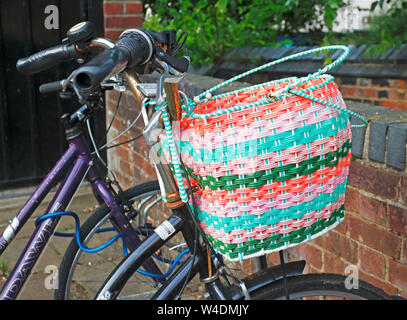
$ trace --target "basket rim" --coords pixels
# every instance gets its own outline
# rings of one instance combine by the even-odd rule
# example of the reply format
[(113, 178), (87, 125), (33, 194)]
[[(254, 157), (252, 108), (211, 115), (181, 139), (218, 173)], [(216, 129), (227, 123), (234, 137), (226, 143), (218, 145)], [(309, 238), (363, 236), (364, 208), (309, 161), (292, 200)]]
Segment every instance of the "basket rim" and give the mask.
[[(270, 81), (258, 84), (224, 93), (222, 93), (199, 102), (198, 103), (189, 99), (188, 104), (183, 106), (187, 112), (183, 113), (183, 118), (188, 119), (188, 118), (201, 119), (209, 119), (223, 114), (255, 107), (266, 104), (270, 104), (296, 94), (297, 92), (306, 93), (327, 85), (332, 82), (334, 82), (334, 77), (329, 74), (323, 74), (310, 78), (310, 76), (300, 78), (296, 77), (289, 77)], [(268, 98), (260, 99), (254, 102), (249, 103), (218, 110), (206, 114), (195, 112), (194, 110), (197, 106), (212, 100), (215, 100), (240, 93), (283, 82), (291, 82), (291, 86), (290, 84), (281, 90), (278, 91), (273, 94), (273, 99)], [(321, 83), (307, 87), (298, 91), (292, 92), (290, 91), (296, 87), (312, 79), (324, 79)], [(292, 82), (293, 80), (297, 80), (296, 82)]]

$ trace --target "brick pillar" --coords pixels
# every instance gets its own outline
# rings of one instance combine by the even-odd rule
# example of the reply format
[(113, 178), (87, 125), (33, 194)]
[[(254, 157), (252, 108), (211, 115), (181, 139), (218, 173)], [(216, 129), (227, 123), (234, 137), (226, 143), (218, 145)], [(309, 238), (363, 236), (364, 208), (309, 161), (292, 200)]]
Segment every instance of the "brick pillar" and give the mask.
[(105, 37), (109, 38), (113, 40), (117, 40), (119, 36), (125, 29), (132, 28), (137, 28), (142, 27), (143, 22), (142, 1), (112, 0), (104, 0), (104, 15), (105, 33)]
[[(148, 153), (143, 137), (135, 142), (127, 144), (108, 150), (107, 154), (109, 166), (114, 172), (123, 188), (127, 188), (156, 178), (155, 169), (150, 164), (148, 160)], [(104, 13), (105, 37), (116, 41), (121, 33), (125, 30), (131, 28), (141, 28), (143, 23), (142, 1), (126, 0), (104, 0)], [(120, 101), (120, 106), (107, 138), (108, 141), (118, 136), (122, 131), (126, 129), (135, 118), (140, 110), (140, 106), (130, 92), (124, 92)], [(106, 96), (106, 120), (107, 126), (111, 121), (112, 117), (116, 108), (119, 96), (118, 92), (109, 92)], [(143, 122), (141, 118), (138, 123), (126, 134), (117, 140), (117, 142), (123, 142), (132, 138), (140, 134), (143, 127)]]

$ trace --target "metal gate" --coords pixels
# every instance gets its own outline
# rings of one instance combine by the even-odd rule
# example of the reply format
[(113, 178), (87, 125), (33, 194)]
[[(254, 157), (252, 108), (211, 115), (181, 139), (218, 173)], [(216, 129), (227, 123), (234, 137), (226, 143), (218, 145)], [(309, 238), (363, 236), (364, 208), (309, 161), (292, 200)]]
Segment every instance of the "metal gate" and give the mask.
[[(32, 185), (38, 182), (55, 163), (66, 147), (63, 128), (60, 124), (59, 117), (66, 112), (71, 112), (78, 107), (77, 102), (60, 99), (57, 94), (49, 94), (45, 96), (39, 93), (38, 88), (40, 84), (66, 78), (77, 65), (75, 62), (63, 63), (62, 65), (29, 77), (18, 73), (15, 66), (18, 59), (29, 55), (43, 49), (60, 44), (69, 28), (80, 21), (88, 20), (93, 22), (97, 36), (103, 36), (103, 0), (0, 0), (0, 190)], [(100, 112), (94, 122), (97, 140), (103, 143), (105, 128), (105, 119), (104, 112)]]

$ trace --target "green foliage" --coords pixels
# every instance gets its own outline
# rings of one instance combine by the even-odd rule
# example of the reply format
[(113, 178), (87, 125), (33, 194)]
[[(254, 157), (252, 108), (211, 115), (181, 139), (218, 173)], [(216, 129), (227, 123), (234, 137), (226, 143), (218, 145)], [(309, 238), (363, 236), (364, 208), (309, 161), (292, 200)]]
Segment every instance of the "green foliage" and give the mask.
[(299, 31), (307, 30), (316, 44), (322, 43), (324, 29), (331, 29), (339, 8), (345, 6), (343, 0), (255, 0), (183, 0), (172, 2), (161, 0), (145, 0), (145, 21), (144, 28), (156, 30), (174, 28), (188, 33), (187, 44), (193, 65), (203, 65), (209, 63), (216, 63), (230, 50), (237, 47), (276, 46), (279, 36), (291, 37), (297, 35)]
[(9, 276), (11, 272), (11, 268), (5, 263), (2, 261), (0, 261), (0, 277), (4, 278), (8, 278), (8, 276)]
[(380, 14), (374, 16), (371, 21), (368, 36), (364, 43), (372, 44), (370, 52), (375, 55), (385, 53), (388, 47), (399, 46), (407, 40), (407, 0), (380, 0), (372, 3), (371, 9), (372, 13), (376, 8), (380, 8)]
[(326, 42), (333, 43), (356, 44), (359, 45), (368, 44), (369, 48), (364, 55), (377, 56), (381, 54), (385, 54), (389, 47), (398, 47), (402, 44), (407, 42), (407, 0), (377, 0), (372, 3), (369, 12), (370, 10), (371, 15), (369, 23), (369, 29), (365, 31), (357, 33), (350, 33), (342, 35), (334, 34), (327, 34), (326, 38)]

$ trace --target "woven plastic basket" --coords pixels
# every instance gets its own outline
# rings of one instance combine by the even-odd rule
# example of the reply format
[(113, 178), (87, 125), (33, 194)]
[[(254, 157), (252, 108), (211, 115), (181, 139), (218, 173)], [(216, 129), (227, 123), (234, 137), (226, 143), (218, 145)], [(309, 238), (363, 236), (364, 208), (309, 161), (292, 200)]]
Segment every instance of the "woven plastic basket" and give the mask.
[[(203, 93), (186, 106), (179, 133), (173, 136), (166, 111), (164, 117), (167, 133), (162, 138), (162, 149), (167, 158), (182, 189), (183, 185), (177, 154), (179, 152), (192, 180), (199, 190), (196, 194), (200, 223), (213, 247), (230, 260), (241, 260), (283, 249), (311, 240), (338, 225), (344, 217), (344, 203), (351, 148), (351, 127), (349, 119), (350, 114), (364, 120), (347, 109), (333, 77), (324, 73), (341, 62), (348, 53), (348, 47), (332, 46), (307, 51), (278, 60), (245, 73)], [(345, 50), (343, 54), (334, 62), (316, 73), (303, 78), (289, 78), (273, 81), (212, 97), (211, 93), (223, 86), (252, 73), (299, 56), (329, 49)]]

